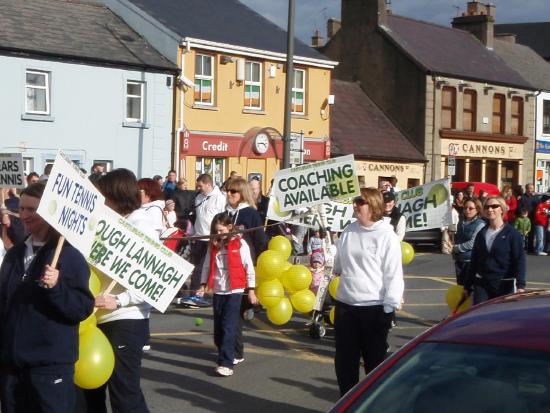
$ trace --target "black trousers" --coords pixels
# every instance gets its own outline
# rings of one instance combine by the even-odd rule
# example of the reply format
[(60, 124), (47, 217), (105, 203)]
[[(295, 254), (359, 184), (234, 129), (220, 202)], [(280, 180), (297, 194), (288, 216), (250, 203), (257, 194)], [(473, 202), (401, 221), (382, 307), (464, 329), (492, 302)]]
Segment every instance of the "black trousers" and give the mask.
[(365, 374), (369, 373), (385, 359), (387, 349), (386, 344), (388, 333), (394, 313), (384, 313), (383, 306), (379, 305), (373, 306), (352, 306), (336, 301), (335, 316), (335, 369), (341, 396), (349, 390), (359, 381), (360, 358), (363, 358)]
[(210, 259), (206, 257), (209, 241), (195, 241), (191, 246), (191, 263), (195, 266), (190, 278), (191, 278), (190, 285), (191, 295), (200, 287), (201, 276), (203, 264), (205, 259)]
[(74, 381), (74, 365), (60, 365), (58, 370), (53, 366), (49, 366), (47, 370), (42, 369), (24, 369), (1, 373), (1, 413), (74, 413), (76, 395)]
[(470, 261), (455, 261), (455, 272), (456, 276), (457, 284), (463, 286), (469, 269)]
[(106, 389), (109, 388), (110, 404), (113, 413), (149, 413), (140, 385), (141, 362), (143, 351), (142, 349), (149, 337), (149, 319), (124, 319), (100, 324), (98, 326), (108, 338), (113, 348), (115, 359), (115, 367), (112, 375), (105, 385), (97, 389), (84, 391), (88, 413), (106, 413)]

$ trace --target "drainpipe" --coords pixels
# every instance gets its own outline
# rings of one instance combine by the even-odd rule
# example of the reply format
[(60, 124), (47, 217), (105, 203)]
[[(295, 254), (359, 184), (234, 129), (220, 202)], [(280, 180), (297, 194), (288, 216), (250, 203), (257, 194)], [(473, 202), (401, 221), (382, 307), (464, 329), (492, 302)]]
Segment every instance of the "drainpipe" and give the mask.
[(536, 176), (537, 170), (537, 157), (536, 144), (538, 128), (538, 97), (542, 92), (542, 90), (537, 90), (534, 94), (533, 98), (534, 98), (535, 102), (534, 115), (535, 122), (534, 135), (534, 146), (533, 151), (534, 149), (533, 170), (533, 178), (532, 183), (533, 181), (535, 185), (535, 189), (537, 187), (536, 183), (537, 183), (536, 179), (537, 175)]
[[(176, 81), (174, 86), (180, 88), (180, 93), (179, 118), (178, 127), (176, 130), (176, 136), (174, 148), (175, 148), (175, 168), (178, 179), (181, 175), (180, 166), (180, 146), (181, 138), (180, 140), (181, 133), (184, 129), (184, 105), (185, 91), (184, 87), (180, 82)], [(181, 42), (184, 43), (185, 41), (185, 48), (181, 54), (181, 75), (179, 76), (184, 76), (185, 72), (185, 54), (189, 52), (191, 47), (190, 42), (185, 40)]]
[(435, 181), (435, 175), (436, 155), (435, 150), (436, 128), (435, 124), (436, 110), (436, 76), (432, 74), (433, 92), (433, 103), (432, 126), (432, 156), (431, 177), (431, 181)]

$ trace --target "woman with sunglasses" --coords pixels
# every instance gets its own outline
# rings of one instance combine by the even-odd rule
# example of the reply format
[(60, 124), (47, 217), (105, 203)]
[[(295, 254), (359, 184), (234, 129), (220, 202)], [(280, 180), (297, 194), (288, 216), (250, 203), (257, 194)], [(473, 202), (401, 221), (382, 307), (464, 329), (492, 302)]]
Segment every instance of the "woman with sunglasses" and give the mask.
[(511, 225), (504, 222), (504, 216), (507, 208), (505, 200), (499, 196), (490, 196), (485, 201), (483, 205), (485, 217), (489, 224), (480, 230), (476, 237), (472, 251), (471, 260), (467, 275), (464, 281), (464, 294), (466, 298), (473, 290), (473, 297), (474, 305), (499, 296), (513, 293), (517, 287), (518, 291), (523, 291), (525, 287), (525, 256), (520, 233)]
[[(236, 229), (243, 229), (260, 228), (257, 230), (243, 233), (243, 238), (249, 246), (252, 262), (256, 265), (257, 256), (267, 248), (267, 238), (263, 226), (263, 221), (256, 207), (249, 184), (245, 179), (238, 177), (227, 180), (226, 186), (227, 202), (226, 211), (232, 219), (232, 222)], [(238, 326), (235, 341), (235, 352), (234, 365), (244, 361), (244, 347), (242, 334), (243, 324), (243, 318), (239, 317)], [(252, 307), (248, 299), (243, 299), (240, 313), (242, 315)]]
[(383, 219), (385, 206), (382, 195), (376, 188), (362, 188), (360, 196), (354, 199), (353, 205), (357, 221), (347, 226), (337, 243), (337, 252), (334, 265), (334, 273), (341, 276), (336, 298), (335, 319), (335, 367), (340, 393), (344, 394), (358, 382), (361, 355), (363, 358), (366, 375), (385, 359), (387, 347), (387, 337), (395, 311), (401, 304), (404, 287), (400, 242), (391, 225)]
[(454, 245), (452, 250), (453, 258), (455, 262), (455, 268), (457, 283), (459, 285), (464, 285), (464, 279), (467, 273), (471, 258), (471, 254), (475, 239), (478, 233), (486, 224), (480, 216), (482, 212), (482, 207), (481, 202), (477, 199), (473, 198), (464, 202), (463, 207), (463, 214), (457, 226), (457, 231), (455, 235)]

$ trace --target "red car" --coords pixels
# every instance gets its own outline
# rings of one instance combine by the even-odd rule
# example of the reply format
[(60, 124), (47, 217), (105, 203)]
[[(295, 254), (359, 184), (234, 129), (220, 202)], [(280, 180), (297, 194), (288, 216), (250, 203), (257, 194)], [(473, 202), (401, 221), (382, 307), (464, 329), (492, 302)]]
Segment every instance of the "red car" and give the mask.
[(455, 194), (460, 191), (465, 191), (467, 186), (473, 183), (474, 187), (474, 195), (479, 196), (480, 189), (488, 193), (489, 196), (495, 195), (496, 196), (500, 195), (500, 189), (495, 185), (490, 183), (478, 182), (451, 182), (451, 193)]
[(339, 400), (329, 412), (408, 413), (550, 413), (550, 291), (537, 291), (506, 296), (481, 304), (462, 314), (445, 320), (410, 342), (389, 358)]

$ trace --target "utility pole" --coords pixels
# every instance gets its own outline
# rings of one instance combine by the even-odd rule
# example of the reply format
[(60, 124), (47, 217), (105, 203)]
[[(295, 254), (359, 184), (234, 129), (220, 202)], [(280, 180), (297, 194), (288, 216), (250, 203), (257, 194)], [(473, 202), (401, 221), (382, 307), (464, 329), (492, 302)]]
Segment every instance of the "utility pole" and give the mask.
[(294, 71), (293, 67), (294, 45), (294, 20), (295, 0), (289, 0), (288, 15), (287, 40), (287, 50), (286, 73), (285, 96), (284, 126), (283, 137), (283, 169), (290, 167), (291, 116), (292, 104), (292, 90), (294, 83)]

